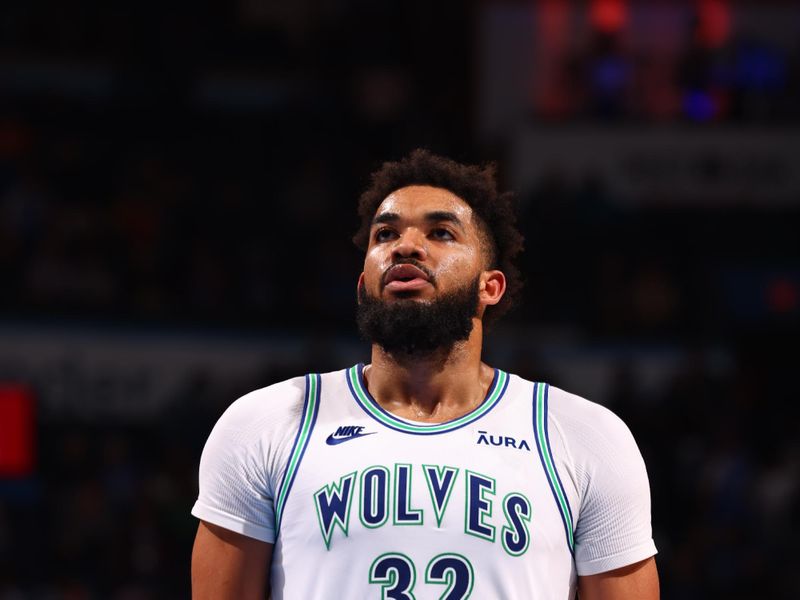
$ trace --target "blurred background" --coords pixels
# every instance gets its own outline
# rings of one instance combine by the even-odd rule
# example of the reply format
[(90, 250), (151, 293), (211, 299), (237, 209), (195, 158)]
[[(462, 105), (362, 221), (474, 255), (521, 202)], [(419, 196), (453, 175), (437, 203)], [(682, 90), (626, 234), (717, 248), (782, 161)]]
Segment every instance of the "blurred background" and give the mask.
[(486, 344), (489, 361), (531, 379), (544, 380), (609, 406), (627, 421), (649, 466), (663, 599), (798, 598), (800, 446), (796, 401), (800, 293), (800, 5), (791, 1), (548, 1), (240, 0), (216, 3), (78, 3), (8, 0), (0, 9), (0, 599), (188, 598), (197, 463), (207, 434), (228, 403), (249, 390), (304, 372), (340, 369), (370, 356), (354, 329), (354, 289), (362, 257), (349, 241), (356, 227), (355, 202), (372, 169), (419, 146), (468, 162), (497, 161), (503, 188), (516, 190), (527, 249), (522, 264), (528, 288), (523, 305), (498, 326)]

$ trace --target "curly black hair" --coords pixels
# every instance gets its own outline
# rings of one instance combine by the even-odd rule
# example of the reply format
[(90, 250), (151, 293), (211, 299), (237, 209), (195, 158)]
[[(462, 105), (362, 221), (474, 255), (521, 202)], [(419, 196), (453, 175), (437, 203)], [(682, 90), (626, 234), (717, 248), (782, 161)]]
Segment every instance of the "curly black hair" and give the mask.
[(361, 220), (360, 226), (353, 238), (355, 245), (365, 252), (368, 246), (371, 226), (376, 210), (387, 196), (398, 189), (413, 185), (425, 185), (446, 189), (465, 201), (473, 210), (487, 242), (489, 268), (501, 270), (506, 276), (506, 293), (497, 305), (487, 307), (484, 319), (487, 325), (495, 322), (518, 302), (522, 287), (521, 274), (515, 263), (516, 256), (522, 251), (524, 238), (517, 228), (513, 197), (510, 192), (498, 193), (495, 164), (466, 165), (422, 149), (417, 149), (397, 162), (386, 162), (376, 171), (372, 173), (370, 186), (361, 194), (358, 204), (358, 214)]

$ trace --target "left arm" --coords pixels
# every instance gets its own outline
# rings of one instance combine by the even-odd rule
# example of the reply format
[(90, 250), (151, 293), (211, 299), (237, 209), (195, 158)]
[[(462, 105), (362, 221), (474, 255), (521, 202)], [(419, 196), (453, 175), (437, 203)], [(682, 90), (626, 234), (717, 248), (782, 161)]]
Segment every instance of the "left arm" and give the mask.
[(552, 390), (553, 401), (550, 405), (551, 419), (551, 439), (564, 458), (563, 467), (576, 486), (575, 505), (577, 509), (574, 536), (574, 552), (580, 600), (655, 600), (659, 598), (657, 569), (653, 557), (657, 552), (652, 537), (650, 491), (645, 465), (631, 432), (619, 418), (606, 408), (558, 390)]
[(578, 591), (580, 600), (660, 600), (658, 575), (655, 560), (652, 556), (651, 558), (614, 570), (593, 575), (583, 576), (578, 577)]

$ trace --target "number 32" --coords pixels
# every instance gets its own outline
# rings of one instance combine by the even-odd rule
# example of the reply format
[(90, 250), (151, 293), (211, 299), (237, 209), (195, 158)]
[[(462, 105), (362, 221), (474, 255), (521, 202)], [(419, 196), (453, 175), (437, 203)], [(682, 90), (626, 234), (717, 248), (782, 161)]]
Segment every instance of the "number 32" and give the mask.
[[(380, 584), (382, 588), (382, 600), (415, 600), (413, 589), (416, 582), (416, 569), (410, 558), (400, 553), (384, 553), (377, 557), (370, 567), (369, 580), (370, 584)], [(440, 597), (440, 600), (466, 600), (472, 592), (474, 580), (473, 568), (469, 561), (463, 556), (453, 553), (445, 553), (436, 556), (429, 562), (425, 571), (425, 582), (431, 584), (448, 585), (446, 589)]]

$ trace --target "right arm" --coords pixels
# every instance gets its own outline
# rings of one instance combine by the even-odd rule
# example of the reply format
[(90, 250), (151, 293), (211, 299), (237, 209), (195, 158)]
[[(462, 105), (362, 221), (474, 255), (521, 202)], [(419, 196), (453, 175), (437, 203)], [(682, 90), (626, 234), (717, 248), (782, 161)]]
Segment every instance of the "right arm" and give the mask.
[(193, 600), (262, 600), (266, 598), (269, 587), (269, 571), (273, 545), (242, 535), (201, 520), (198, 528), (193, 550), (191, 572)]
[(248, 394), (234, 402), (219, 419), (208, 438), (200, 461), (198, 498), (191, 512), (200, 520), (191, 560), (192, 595), (195, 600), (216, 599), (264, 599), (269, 590), (269, 574), (276, 533), (274, 505), (274, 491), (284, 470), (293, 440), (296, 436), (303, 404), (305, 387), (303, 378), (295, 378)]

